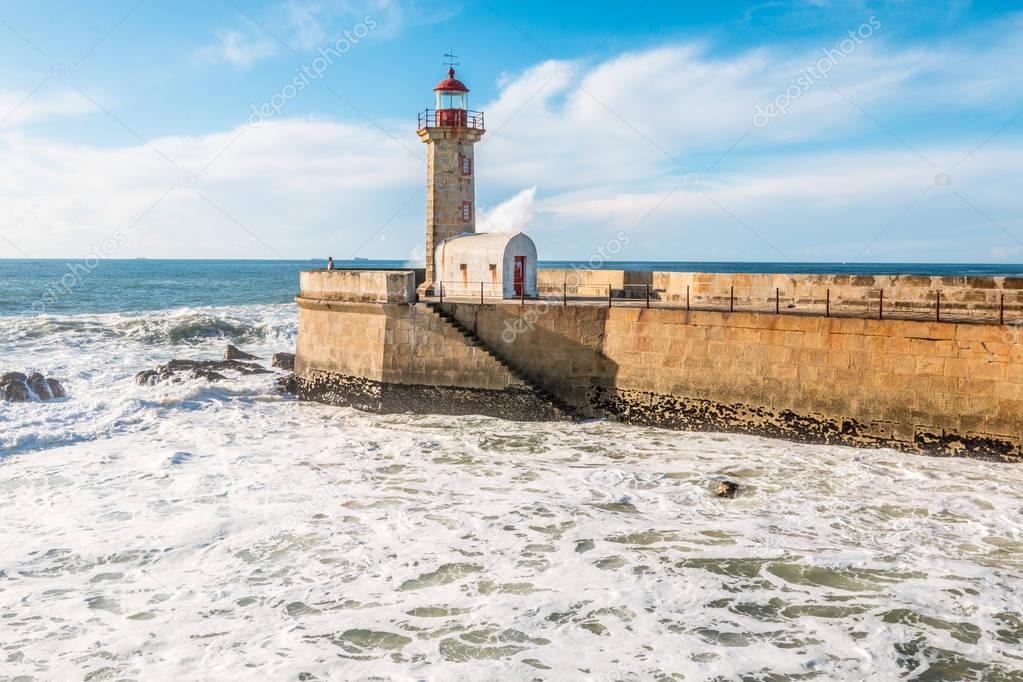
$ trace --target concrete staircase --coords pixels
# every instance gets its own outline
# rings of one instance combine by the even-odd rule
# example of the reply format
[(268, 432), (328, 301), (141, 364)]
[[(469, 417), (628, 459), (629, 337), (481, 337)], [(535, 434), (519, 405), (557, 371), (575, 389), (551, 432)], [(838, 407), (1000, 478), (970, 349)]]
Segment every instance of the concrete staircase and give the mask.
[(476, 347), (491, 357), (517, 379), (534, 391), (537, 396), (570, 418), (581, 419), (582, 417), (576, 409), (561, 399), (544, 386), (541, 381), (521, 369), (496, 350), (489, 346), (472, 331), (463, 325), (452, 315), (446, 311), (440, 303), (434, 302), (425, 302), (425, 306), (445, 323), (459, 333), (465, 340), (468, 345)]

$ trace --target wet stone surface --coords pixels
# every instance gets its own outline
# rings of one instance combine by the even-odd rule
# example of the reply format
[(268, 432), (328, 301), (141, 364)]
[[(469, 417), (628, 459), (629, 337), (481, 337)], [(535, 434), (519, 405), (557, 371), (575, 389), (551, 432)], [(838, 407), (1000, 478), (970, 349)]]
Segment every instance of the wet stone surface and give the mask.
[(66, 391), (61, 382), (56, 379), (44, 377), (41, 373), (35, 372), (28, 374), (20, 372), (7, 372), (0, 375), (0, 399), (9, 402), (47, 401), (66, 397)]
[(140, 385), (147, 386), (154, 386), (161, 383), (178, 383), (194, 379), (198, 379), (214, 382), (226, 380), (230, 374), (245, 375), (268, 374), (272, 371), (258, 364), (236, 360), (172, 360), (152, 370), (145, 370), (135, 375), (135, 382)]

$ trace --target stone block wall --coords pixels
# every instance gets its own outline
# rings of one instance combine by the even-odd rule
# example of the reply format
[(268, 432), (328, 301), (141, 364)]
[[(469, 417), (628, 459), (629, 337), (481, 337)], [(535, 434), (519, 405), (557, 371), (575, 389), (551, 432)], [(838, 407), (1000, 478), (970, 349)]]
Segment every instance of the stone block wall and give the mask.
[[(310, 293), (323, 293), (322, 289), (304, 291), (296, 300), (300, 312), (295, 367), (295, 389), (301, 398), (381, 412), (430, 412), (440, 414), (486, 414), (514, 419), (547, 420), (563, 416), (481, 347), (471, 343), (461, 332), (424, 304), (371, 303), (306, 297)], [(302, 281), (319, 287), (322, 283), (313, 277)], [(352, 297), (364, 296), (361, 290)]]
[(529, 307), (455, 305), (450, 307), (457, 317), (526, 370), (541, 377), (565, 399), (595, 412), (606, 411), (631, 422), (686, 429), (739, 431), (799, 440), (860, 445), (883, 445), (944, 454), (964, 453), (1009, 459), (1020, 459), (1023, 434), (1023, 348), (1003, 326), (847, 319), (749, 313), (690, 312), (660, 309), (573, 307), (552, 306), (531, 318)]
[(970, 313), (996, 321), (1003, 302), (1008, 320), (1023, 320), (1023, 278), (1005, 277), (953, 277), (894, 275), (816, 275), (671, 272), (637, 272), (617, 270), (544, 269), (539, 270), (538, 282), (541, 296), (561, 297), (567, 281), (570, 295), (585, 297), (606, 296), (610, 285), (616, 298), (645, 296), (645, 285), (650, 284), (652, 299), (684, 306), (688, 297), (692, 307), (727, 308), (734, 287), (734, 303), (737, 309), (772, 309), (777, 295), (782, 309), (824, 312), (829, 294), (831, 310), (836, 313), (872, 314), (879, 309), (882, 289), (887, 311), (930, 315), (935, 311), (940, 290), (942, 310), (950, 314)]
[(604, 354), (604, 347), (607, 310), (599, 307), (577, 306), (555, 309), (533, 305), (519, 306), (512, 304), (444, 304), (457, 319), (491, 347), (497, 350), (512, 363), (538, 378), (550, 390), (577, 407), (586, 409), (588, 402), (587, 396), (593, 386), (612, 385), (614, 376), (613, 367)]
[(521, 382), (481, 347), (470, 345), (464, 336), (423, 304), (397, 306), (387, 311), (387, 321), (383, 341), (383, 381), (396, 384), (417, 384), (500, 390), (515, 386), (521, 386)]
[[(426, 281), (420, 288), (424, 291), (432, 289), (435, 278), (435, 249), (443, 240), (465, 233), (474, 233), (476, 229), (474, 146), (485, 132), (479, 129), (462, 127), (436, 127), (419, 130), (420, 140), (428, 145), (425, 261)], [(462, 202), (469, 202), (472, 207), (468, 221), (463, 219)], [(463, 157), (469, 160), (469, 173), (464, 173), (460, 162)]]
[(953, 277), (894, 275), (822, 275), (693, 273), (662, 273), (653, 273), (652, 287), (660, 300), (684, 303), (688, 286), (692, 305), (727, 305), (730, 290), (734, 285), (736, 307), (770, 305), (776, 294), (780, 293), (782, 307), (811, 308), (823, 309), (830, 290), (832, 311), (840, 312), (877, 311), (883, 289), (886, 311), (928, 313), (935, 310), (939, 291), (942, 309), (950, 313), (969, 311), (985, 314), (994, 319), (1004, 297), (1006, 309), (1018, 316), (1023, 310), (1023, 278), (1001, 277)]
[(303, 297), (315, 300), (378, 303), (408, 303), (415, 300), (416, 275), (413, 271), (336, 270), (303, 271), (300, 275), (300, 285)]
[(437, 385), (501, 390), (521, 383), (481, 348), (469, 345), (465, 338), (424, 305), (372, 304), (339, 301), (329, 302), (299, 297), (297, 301), (299, 308), (299, 334), (297, 344), (295, 373), (301, 377), (327, 372), (396, 384)]

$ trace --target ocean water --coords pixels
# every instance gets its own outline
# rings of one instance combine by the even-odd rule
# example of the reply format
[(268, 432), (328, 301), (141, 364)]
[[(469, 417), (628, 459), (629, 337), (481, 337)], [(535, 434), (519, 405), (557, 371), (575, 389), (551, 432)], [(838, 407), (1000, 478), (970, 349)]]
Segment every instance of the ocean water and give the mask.
[[(490, 418), (369, 414), (293, 401), (275, 392), (276, 374), (152, 387), (135, 386), (133, 375), (170, 358), (218, 358), (229, 341), (264, 358), (295, 345), (295, 274), (309, 263), (173, 263), (140, 261), (94, 272), (39, 315), (27, 312), (51, 275), (0, 262), (0, 371), (35, 369), (64, 380), (70, 397), (56, 402), (0, 405), (0, 680), (755, 680), (820, 679), (1023, 680), (1023, 468), (986, 462), (921, 457), (891, 451), (805, 445), (727, 434), (671, 432), (610, 423), (518, 424)], [(744, 485), (736, 500), (719, 500), (712, 490), (725, 477)]]
[[(323, 260), (290, 261), (186, 260), (22, 260), (0, 259), (0, 315), (129, 312), (203, 306), (228, 306), (290, 302), (297, 292), (299, 271), (326, 266)], [(822, 274), (907, 274), (930, 275), (1023, 276), (1023, 265), (931, 264), (748, 263), (728, 262), (636, 262), (632, 261), (579, 263), (568, 261), (540, 261), (540, 267), (561, 268), (575, 267), (643, 271)], [(410, 267), (406, 261), (339, 261), (338, 268), (397, 268)]]

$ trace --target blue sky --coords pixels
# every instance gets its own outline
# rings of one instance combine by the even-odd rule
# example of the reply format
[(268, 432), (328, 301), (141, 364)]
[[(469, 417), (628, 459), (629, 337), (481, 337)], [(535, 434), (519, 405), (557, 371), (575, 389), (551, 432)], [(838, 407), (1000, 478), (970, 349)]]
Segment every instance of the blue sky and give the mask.
[[(622, 233), (630, 235), (622, 260), (686, 260), (1023, 262), (1023, 3), (1004, 0), (943, 2), (828, 0), (616, 3), (398, 0), (124, 1), (93, 3), (2, 1), (0, 10), (0, 257), (245, 257), (422, 258), (425, 151), (415, 134), (417, 111), (431, 105), (432, 86), (444, 75), (443, 53), (457, 51), (473, 107), (487, 111), (488, 130), (476, 165), (482, 231), (526, 229), (546, 259), (587, 258)], [(276, 102), (270, 116), (252, 114)], [(304, 72), (302, 88), (288, 88)], [(329, 64), (319, 56), (334, 47)]]

